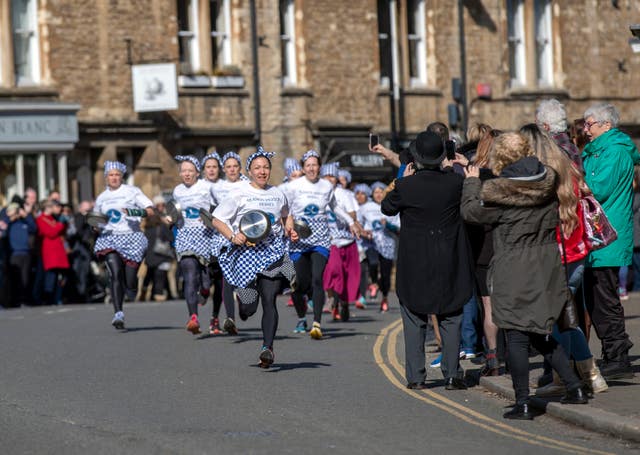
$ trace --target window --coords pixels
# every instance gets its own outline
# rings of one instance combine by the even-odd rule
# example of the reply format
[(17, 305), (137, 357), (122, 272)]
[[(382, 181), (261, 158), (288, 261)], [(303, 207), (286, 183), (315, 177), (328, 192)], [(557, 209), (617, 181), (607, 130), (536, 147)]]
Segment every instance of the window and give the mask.
[(551, 46), (552, 36), (551, 5), (551, 1), (548, 0), (544, 1), (535, 1), (535, 26), (536, 60), (537, 80), (539, 86), (551, 86), (553, 83), (553, 69), (552, 50)]
[(378, 30), (379, 53), (380, 71), (380, 84), (388, 87), (391, 68), (391, 25), (389, 5), (386, 0), (378, 0), (377, 4)]
[(425, 0), (407, 0), (407, 31), (409, 70), (410, 86), (425, 86), (427, 82), (426, 53), (426, 35), (425, 12)]
[(524, 25), (524, 0), (507, 0), (508, 27), (509, 62), (510, 74), (510, 80), (512, 88), (526, 85), (525, 58)]
[(200, 70), (200, 63), (198, 41), (198, 17), (197, 0), (178, 0), (178, 31), (180, 73), (185, 74), (192, 74)]
[(295, 17), (294, 0), (280, 0), (280, 27), (281, 49), (281, 60), (282, 81), (284, 86), (296, 85), (297, 81), (296, 66), (295, 35)]
[(14, 70), (15, 84), (21, 86), (36, 85), (40, 83), (40, 68), (38, 38), (37, 27), (37, 4), (36, 0), (11, 0), (11, 18), (14, 61)]
[(552, 15), (551, 0), (507, 0), (508, 41), (509, 53), (510, 84), (512, 88), (528, 86), (549, 87), (553, 86), (553, 48)]
[(230, 7), (229, 0), (210, 0), (210, 14), (211, 36), (212, 64), (214, 68), (220, 68), (231, 63), (231, 44), (229, 32), (231, 28)]

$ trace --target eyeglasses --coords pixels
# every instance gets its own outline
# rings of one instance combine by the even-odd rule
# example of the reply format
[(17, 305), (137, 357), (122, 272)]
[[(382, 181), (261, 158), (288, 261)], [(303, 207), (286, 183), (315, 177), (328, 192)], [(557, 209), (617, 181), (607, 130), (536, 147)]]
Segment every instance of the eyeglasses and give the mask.
[(590, 130), (590, 128), (595, 124), (599, 124), (600, 122), (593, 121), (595, 122), (585, 122), (584, 126), (583, 127), (584, 130)]

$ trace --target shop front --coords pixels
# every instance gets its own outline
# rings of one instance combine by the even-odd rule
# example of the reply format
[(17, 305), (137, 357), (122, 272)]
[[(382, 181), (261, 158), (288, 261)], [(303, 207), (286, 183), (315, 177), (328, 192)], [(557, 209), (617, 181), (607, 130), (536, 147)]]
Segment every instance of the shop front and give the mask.
[(78, 126), (76, 115), (80, 105), (48, 102), (0, 102), (0, 205), (5, 205), (16, 195), (23, 197), (27, 188), (32, 188), (37, 191), (39, 200), (45, 198), (53, 191), (59, 191), (61, 202), (69, 202), (68, 155), (78, 141)]

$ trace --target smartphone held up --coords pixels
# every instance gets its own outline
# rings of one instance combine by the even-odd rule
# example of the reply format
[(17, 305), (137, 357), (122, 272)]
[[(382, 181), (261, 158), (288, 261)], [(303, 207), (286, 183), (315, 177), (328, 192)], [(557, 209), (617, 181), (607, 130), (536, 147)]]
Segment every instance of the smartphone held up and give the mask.
[(377, 145), (379, 144), (379, 136), (376, 134), (370, 133), (369, 136), (369, 144), (371, 149)]

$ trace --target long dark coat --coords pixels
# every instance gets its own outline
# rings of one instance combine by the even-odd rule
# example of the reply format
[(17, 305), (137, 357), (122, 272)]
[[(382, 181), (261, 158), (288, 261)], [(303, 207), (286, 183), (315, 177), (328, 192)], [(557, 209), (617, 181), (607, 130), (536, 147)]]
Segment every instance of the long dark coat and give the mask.
[(548, 167), (546, 174), (542, 179), (526, 181), (501, 177), (481, 183), (478, 178), (469, 178), (464, 183), (462, 202), (462, 213), (465, 221), (493, 225), (494, 254), (491, 262), (488, 283), (491, 294), (493, 320), (499, 328), (513, 329), (544, 334), (549, 334), (568, 297), (565, 273), (560, 260), (560, 255), (555, 230), (559, 222), (555, 185), (556, 173)]
[(382, 212), (387, 215), (400, 214), (402, 228), (400, 234), (397, 265), (396, 286), (400, 303), (416, 314), (446, 314), (460, 310), (473, 294), (474, 276), (471, 253), (463, 221), (460, 212), (463, 177), (451, 171), (421, 170), (414, 175), (397, 181), (395, 187), (381, 203)]

